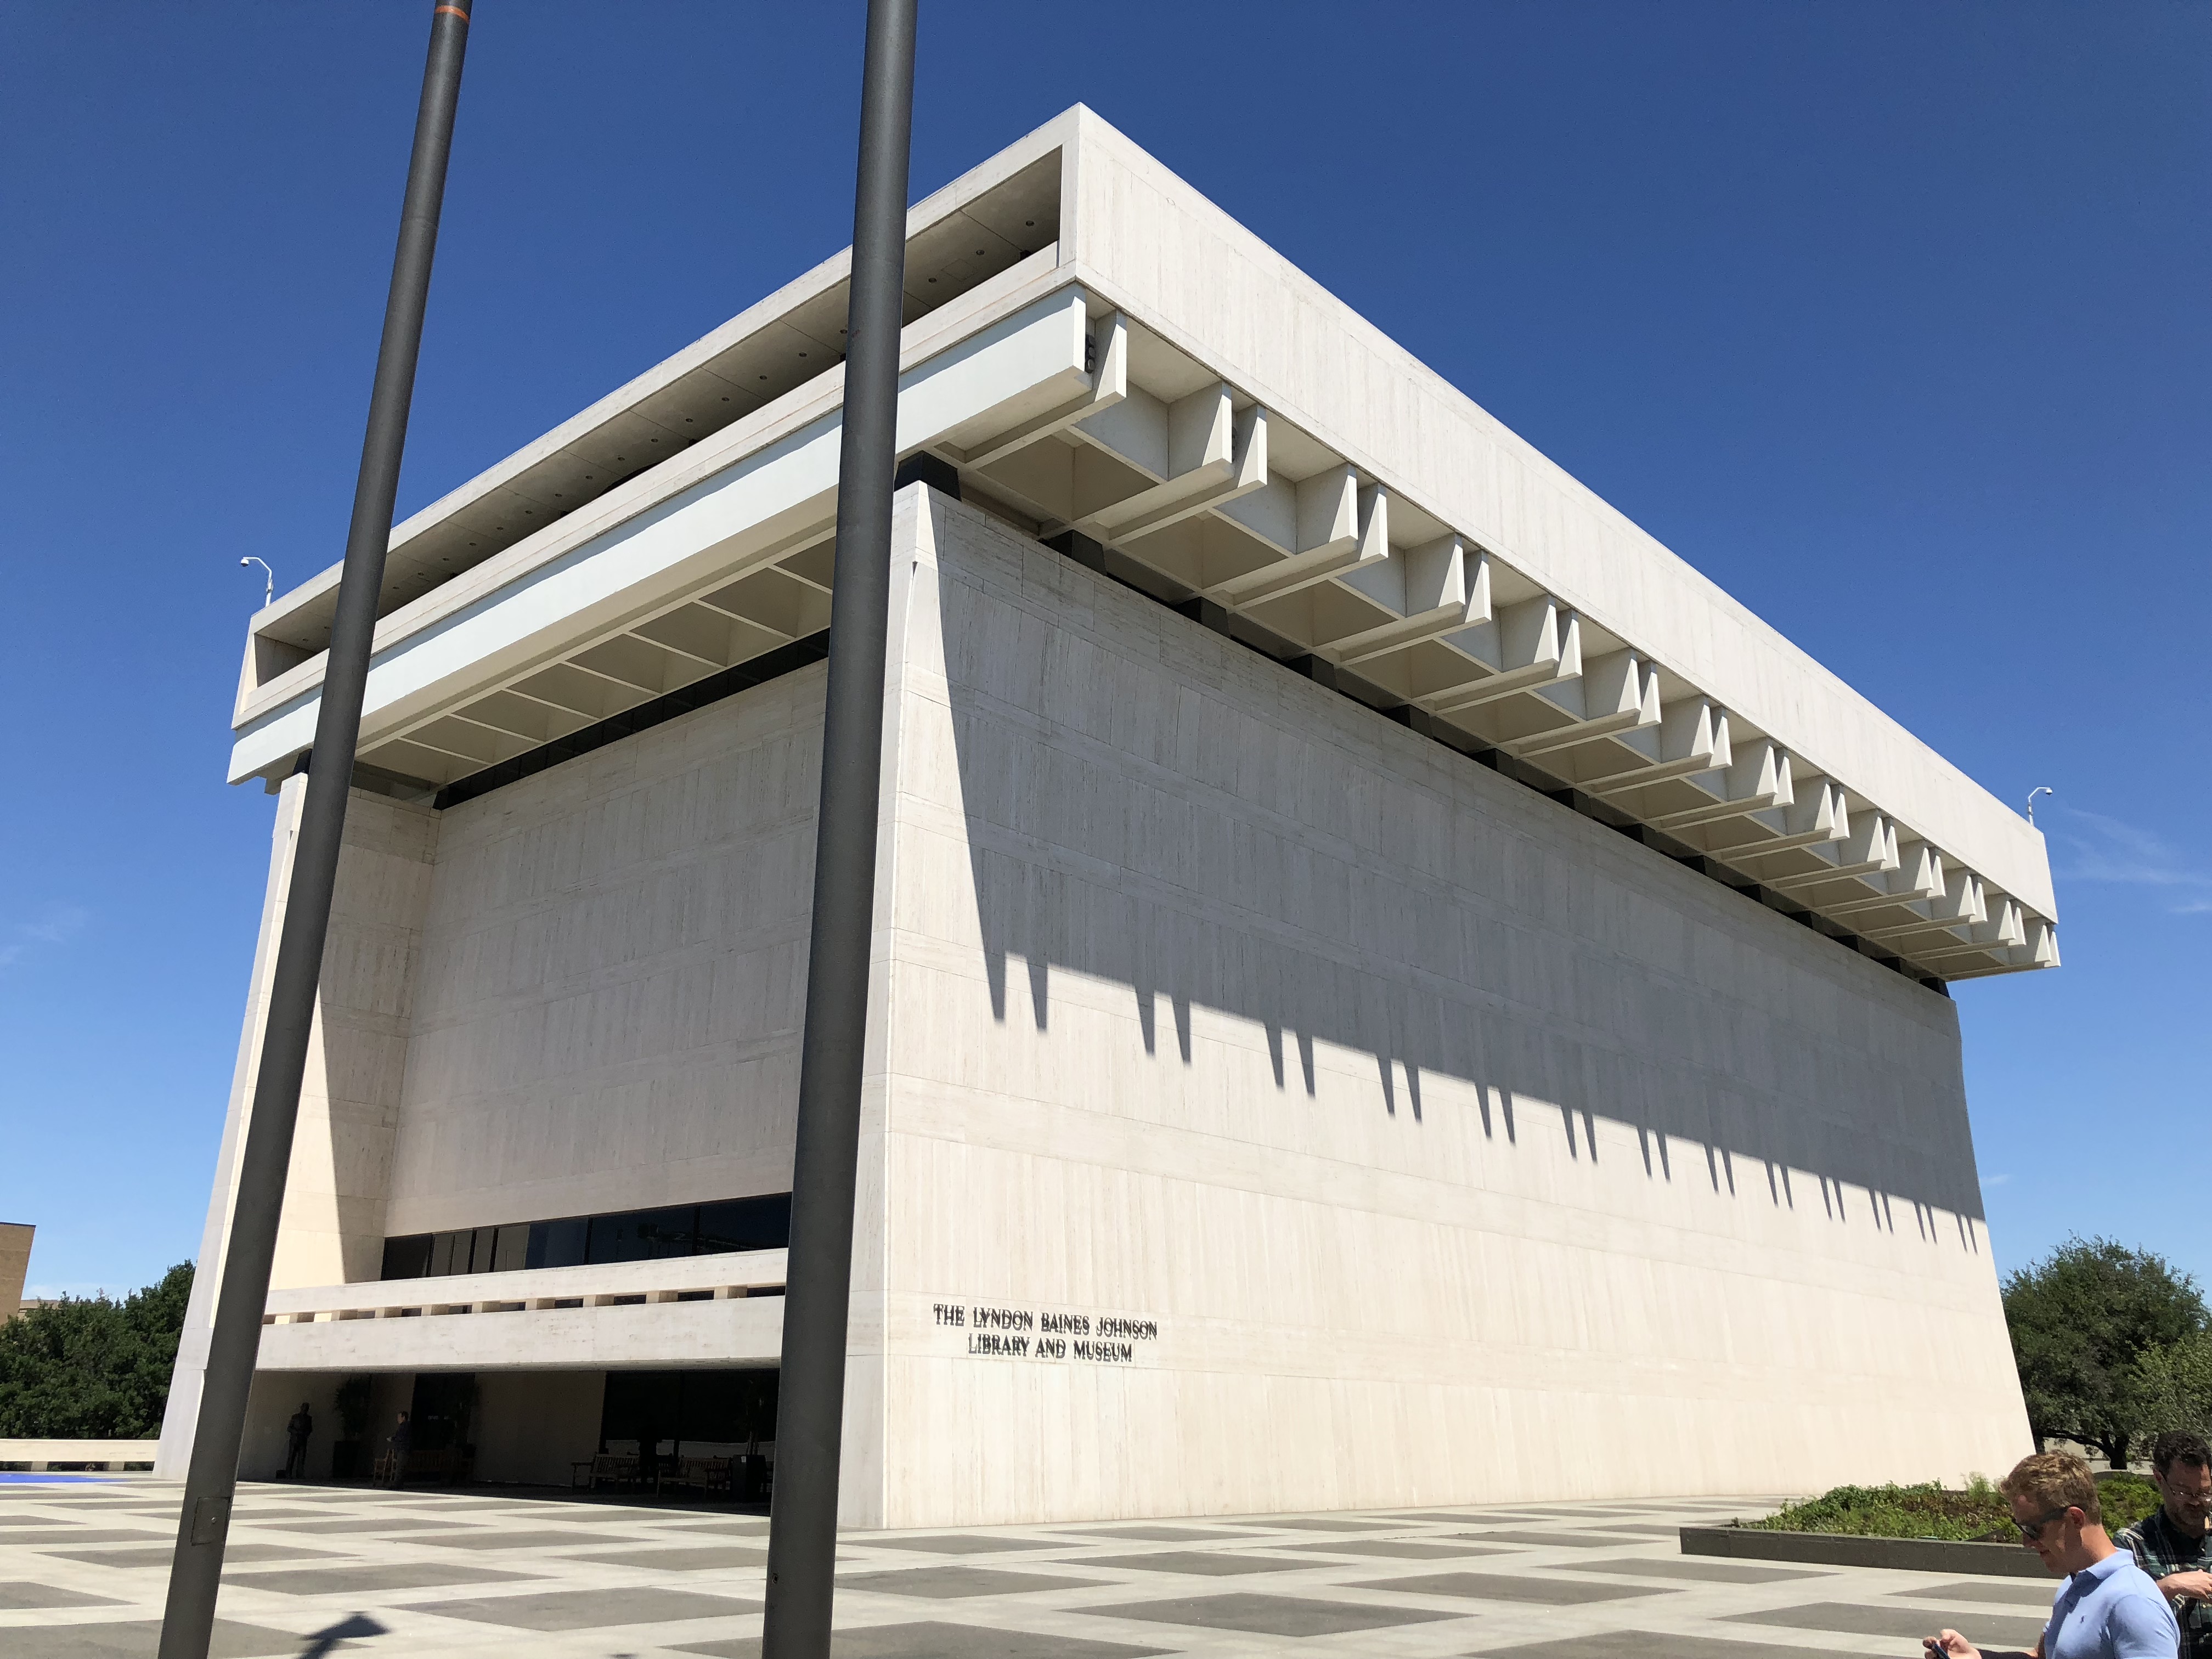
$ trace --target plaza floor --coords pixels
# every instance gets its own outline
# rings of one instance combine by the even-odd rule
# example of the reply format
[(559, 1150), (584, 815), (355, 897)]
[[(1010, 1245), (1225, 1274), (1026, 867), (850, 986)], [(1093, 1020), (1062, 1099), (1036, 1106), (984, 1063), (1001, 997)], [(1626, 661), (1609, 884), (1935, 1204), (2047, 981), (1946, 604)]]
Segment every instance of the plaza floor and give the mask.
[[(2054, 1587), (2027, 1580), (1725, 1561), (1680, 1554), (1677, 1527), (1765, 1511), (1766, 1499), (1581, 1503), (849, 1534), (841, 1540), (837, 1659), (1139, 1659), (1139, 1656), (1381, 1656), (1394, 1659), (1811, 1659), (1822, 1655), (1916, 1655), (1921, 1636), (1952, 1625), (1986, 1646), (2031, 1647)], [(253, 1484), (240, 1488), (213, 1653), (219, 1657), (467, 1655), (489, 1659), (736, 1659), (757, 1653), (766, 1520), (753, 1516), (465, 1490), (399, 1492)], [(179, 1489), (132, 1478), (70, 1486), (0, 1485), (0, 1655), (9, 1659), (130, 1659), (155, 1654)]]

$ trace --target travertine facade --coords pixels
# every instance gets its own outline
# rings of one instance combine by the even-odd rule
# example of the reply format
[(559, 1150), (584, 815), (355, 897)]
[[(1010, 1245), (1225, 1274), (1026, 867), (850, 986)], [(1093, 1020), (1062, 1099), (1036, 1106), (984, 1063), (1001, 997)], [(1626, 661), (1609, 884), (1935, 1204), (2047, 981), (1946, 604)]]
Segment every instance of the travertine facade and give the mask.
[[(1268, 1510), (1580, 1493), (1789, 1489), (2002, 1467), (2027, 1441), (1976, 1195), (1953, 1004), (941, 500), (918, 565), (901, 695), (890, 980), (884, 1522)], [(1160, 1329), (1128, 1366), (975, 1358), (931, 1312), (945, 1302), (1152, 1318)], [(1926, 1356), (1959, 1358), (1931, 1391)]]
[[(2056, 963), (2041, 842), (1960, 775), (1081, 111), (1077, 111), (917, 210), (916, 249), (1057, 213), (1057, 243), (1004, 248), (1000, 268), (909, 324), (901, 441), (935, 470), (900, 491), (844, 1475), (848, 1522), (902, 1526), (1816, 1486), (2001, 1468), (2028, 1443), (1981, 1217), (1948, 979)], [(821, 459), (836, 449), (834, 370), (759, 404), (647, 472), (386, 607), (316, 1051), (288, 1200), (248, 1465), (271, 1448), (279, 1407), (368, 1371), (387, 1415), (410, 1373), (477, 1373), (478, 1474), (540, 1480), (596, 1449), (606, 1374), (776, 1362), (781, 1251), (477, 1269), (381, 1279), (386, 1239), (775, 1194), (788, 1188), (831, 563)], [(509, 515), (768, 337), (758, 319), (711, 341), (395, 533), (395, 566)], [(317, 683), (315, 582), (258, 617), (240, 709), (241, 773), (281, 774)], [(203, 1263), (218, 1260), (258, 1027), (251, 1011)], [(260, 986), (301, 785), (281, 793)], [(796, 285), (773, 327), (813, 328), (835, 270)], [(196, 1303), (175, 1400), (195, 1402), (206, 1309)], [(181, 1457), (191, 1421), (173, 1407), (164, 1463)]]

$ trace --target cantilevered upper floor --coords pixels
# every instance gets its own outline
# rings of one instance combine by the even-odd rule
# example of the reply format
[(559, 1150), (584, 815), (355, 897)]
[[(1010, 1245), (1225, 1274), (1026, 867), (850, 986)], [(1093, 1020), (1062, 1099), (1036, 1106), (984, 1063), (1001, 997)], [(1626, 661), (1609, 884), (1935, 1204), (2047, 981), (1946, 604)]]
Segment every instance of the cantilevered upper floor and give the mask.
[[(925, 200), (909, 213), (898, 444), (974, 504), (1432, 736), (1512, 774), (1926, 981), (2056, 965), (2055, 902), (2042, 837), (2011, 810), (1092, 114), (1077, 106)], [(399, 790), (447, 793), (690, 684), (818, 637), (829, 624), (848, 254), (837, 255), (394, 529), (361, 736), (362, 765)], [(235, 713), (232, 779), (281, 779), (311, 742), (337, 581), (334, 565), (253, 617)]]

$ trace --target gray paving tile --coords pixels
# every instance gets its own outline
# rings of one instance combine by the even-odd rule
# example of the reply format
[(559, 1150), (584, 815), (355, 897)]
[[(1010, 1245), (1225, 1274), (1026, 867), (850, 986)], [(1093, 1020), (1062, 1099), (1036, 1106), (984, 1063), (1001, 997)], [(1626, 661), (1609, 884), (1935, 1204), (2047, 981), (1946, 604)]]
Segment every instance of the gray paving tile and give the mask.
[(906, 1549), (946, 1554), (964, 1554), (1049, 1548), (1053, 1540), (980, 1534), (948, 1534), (899, 1537), (868, 1537), (864, 1540), (869, 1547)]
[(1984, 1608), (1965, 1610), (1824, 1602), (1725, 1616), (1730, 1623), (1749, 1623), (1863, 1635), (1916, 1638), (1932, 1635), (1943, 1627), (1957, 1628), (1976, 1644), (2030, 1649), (2041, 1635), (2045, 1620), (1996, 1614)]
[[(94, 1565), (121, 1569), (166, 1567), (173, 1561), (173, 1545), (165, 1544), (157, 1547), (132, 1549), (77, 1550), (47, 1548), (39, 1552), (44, 1555), (78, 1560)], [(248, 1564), (279, 1560), (342, 1559), (337, 1553), (273, 1544), (232, 1543), (227, 1545), (224, 1553), (225, 1563)]]
[(450, 1530), (450, 1522), (426, 1518), (404, 1516), (357, 1516), (341, 1519), (324, 1519), (289, 1524), (285, 1527), (286, 1532), (311, 1535), (337, 1533), (356, 1535), (372, 1535), (423, 1530)]
[[(249, 1504), (240, 1504), (234, 1508), (232, 1524), (270, 1524), (295, 1520), (314, 1520), (326, 1516), (328, 1510), (320, 1507), (308, 1508), (260, 1509)], [(175, 1512), (173, 1509), (167, 1512), (173, 1520)]]
[(1505, 1518), (1520, 1518), (1484, 1515), (1470, 1510), (1440, 1510), (1404, 1512), (1395, 1515), (1390, 1518), (1409, 1522), (1430, 1521), (1461, 1524), (1470, 1524)]
[(1558, 1579), (1497, 1572), (1468, 1571), (1409, 1576), (1346, 1586), (1388, 1594), (1474, 1598), (1536, 1605), (1558, 1606), (1676, 1594), (1671, 1589), (1592, 1581)]
[(409, 1611), (514, 1628), (540, 1631), (562, 1631), (736, 1616), (761, 1611), (761, 1602), (661, 1588), (634, 1587), (518, 1594), (411, 1605)]
[(507, 1532), (488, 1528), (420, 1534), (405, 1540), (410, 1545), (477, 1550), (543, 1549), (580, 1547), (609, 1541), (602, 1535), (580, 1528), (574, 1529)]
[(1460, 1559), (1516, 1553), (1504, 1547), (1424, 1538), (1378, 1539), (1361, 1537), (1285, 1546), (1282, 1547), (1297, 1552), (1316, 1552), (1407, 1559)]
[(458, 1560), (452, 1562), (416, 1562), (371, 1565), (330, 1569), (303, 1568), (281, 1572), (224, 1575), (227, 1584), (300, 1595), (357, 1595), (501, 1582), (523, 1582), (543, 1576), (484, 1568)]
[(1547, 1520), (1559, 1521), (1572, 1521), (1585, 1518), (1617, 1518), (1632, 1516), (1645, 1512), (1638, 1507), (1608, 1507), (1577, 1505), (1540, 1505), (1530, 1511)]
[(1600, 1573), (1679, 1578), (1719, 1583), (1753, 1583), (1836, 1576), (1820, 1568), (1773, 1567), (1698, 1558), (1662, 1557), (1627, 1558), (1601, 1561), (1572, 1561), (1548, 1564), (1547, 1571)]
[[(0, 1579), (0, 1611), (123, 1605), (111, 1599), (33, 1583)], [(7, 1632), (0, 1630), (0, 1650), (3, 1650), (9, 1638)]]
[[(161, 1624), (155, 1620), (40, 1626), (36, 1628), (36, 1648), (9, 1645), (16, 1631), (0, 1632), (0, 1653), (19, 1659), (156, 1659)], [(295, 1656), (303, 1645), (299, 1637), (243, 1623), (218, 1619), (214, 1622), (209, 1659), (263, 1659), (266, 1656)]]
[(655, 1528), (655, 1531), (666, 1534), (699, 1535), (765, 1538), (769, 1529), (767, 1522), (732, 1521), (719, 1522), (690, 1522), (680, 1525)]
[(24, 1514), (0, 1514), (0, 1527), (45, 1527), (57, 1524), (49, 1517), (43, 1515)]
[(1231, 1593), (1107, 1606), (1093, 1606), (1069, 1610), (1088, 1615), (1251, 1632), (1291, 1638), (1328, 1635), (1462, 1617), (1438, 1611), (1345, 1603), (1291, 1596)]
[(1632, 1523), (1626, 1523), (1610, 1526), (1606, 1529), (1610, 1532), (1670, 1538), (1679, 1537), (1681, 1524), (1697, 1524), (1692, 1522), (1669, 1525)]
[(1860, 1656), (1838, 1650), (1802, 1645), (1732, 1640), (1701, 1634), (1693, 1636), (1626, 1630), (1566, 1638), (1474, 1650), (1467, 1659), (1861, 1659)]
[(1364, 1532), (1403, 1530), (1402, 1523), (1394, 1521), (1380, 1521), (1364, 1518), (1353, 1519), (1328, 1516), (1279, 1516), (1262, 1519), (1254, 1524), (1271, 1528), (1284, 1528), (1353, 1534)]
[(0, 1534), (0, 1545), (34, 1547), (44, 1545), (66, 1543), (85, 1545), (119, 1542), (143, 1542), (164, 1537), (164, 1534), (148, 1528), (126, 1529), (88, 1527), (49, 1526), (41, 1529), (23, 1528)]
[(1229, 1576), (1302, 1570), (1316, 1564), (1277, 1559), (1247, 1553), (1195, 1551), (1173, 1551), (1082, 1558), (1084, 1564), (1133, 1571), (1213, 1576)]
[(1054, 1529), (1089, 1537), (1128, 1539), (1166, 1542), (1202, 1541), (1217, 1542), (1258, 1536), (1249, 1531), (1161, 1524), (1145, 1524), (1096, 1528)]
[(1447, 1516), (1437, 1516), (1437, 1519), (1484, 1525), (1510, 1524), (1535, 1524), (1555, 1525), (1561, 1523), (1562, 1517), (1549, 1512), (1526, 1512), (1503, 1510)]
[(942, 1599), (1008, 1595), (1073, 1588), (1098, 1588), (1109, 1582), (1094, 1577), (1067, 1577), (1055, 1575), (957, 1565), (942, 1565), (856, 1574), (840, 1577), (842, 1589)]
[(1558, 1547), (1604, 1549), (1619, 1549), (1634, 1540), (1617, 1536), (1533, 1530), (1503, 1529), (1471, 1532), (1454, 1536), (1481, 1541), (1505, 1544), (1516, 1544), (1532, 1547)]
[(768, 1555), (764, 1548), (732, 1545), (635, 1550), (585, 1554), (572, 1551), (566, 1553), (571, 1559), (659, 1571), (686, 1571), (762, 1566)]
[(1993, 1578), (1950, 1582), (1923, 1588), (1899, 1589), (1890, 1592), (1894, 1596), (1925, 1599), (1978, 1601), (2011, 1605), (2047, 1613), (2053, 1603), (2058, 1586), (2057, 1581)]
[(1683, 1516), (1698, 1517), (1725, 1516), (1753, 1512), (1765, 1513), (1768, 1506), (1753, 1504), (1731, 1504), (1701, 1501), (1686, 1501), (1669, 1504), (1654, 1504), (1622, 1507), (1628, 1511), (1648, 1517)]
[[(925, 1621), (836, 1630), (831, 1643), (832, 1659), (1145, 1659), (1170, 1650), (1062, 1635), (998, 1629), (945, 1622)], [(708, 1656), (712, 1659), (757, 1659), (761, 1643), (757, 1636), (679, 1646), (670, 1650)]]

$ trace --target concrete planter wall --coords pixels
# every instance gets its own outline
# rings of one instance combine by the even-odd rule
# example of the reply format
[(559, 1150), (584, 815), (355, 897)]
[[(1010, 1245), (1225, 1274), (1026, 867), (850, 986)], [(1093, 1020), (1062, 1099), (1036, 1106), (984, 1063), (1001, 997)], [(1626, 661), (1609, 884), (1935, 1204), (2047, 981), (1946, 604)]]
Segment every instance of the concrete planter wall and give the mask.
[(2038, 1557), (2018, 1545), (1772, 1531), (1733, 1527), (1685, 1527), (1680, 1530), (1683, 1553), (1753, 1559), (1884, 1568), (1909, 1571), (2041, 1578), (2048, 1577)]

